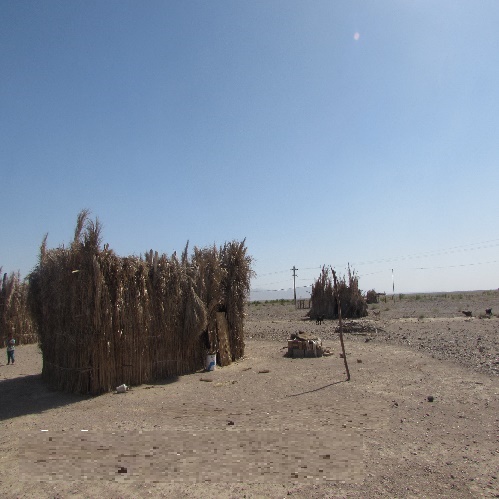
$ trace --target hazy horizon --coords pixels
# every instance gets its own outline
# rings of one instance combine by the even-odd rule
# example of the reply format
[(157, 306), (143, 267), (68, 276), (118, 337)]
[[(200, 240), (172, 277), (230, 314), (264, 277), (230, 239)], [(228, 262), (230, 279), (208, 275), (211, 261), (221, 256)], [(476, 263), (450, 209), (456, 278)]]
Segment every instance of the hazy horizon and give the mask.
[[(413, 295), (430, 295), (453, 294), (463, 294), (484, 293), (498, 291), (497, 287), (496, 289), (459, 290), (424, 291), (410, 292), (397, 292), (393, 293), (389, 292), (385, 293), (388, 301), (393, 295), (397, 301), (400, 296), (409, 297)], [(258, 296), (251, 296), (250, 293), (249, 301), (253, 302), (258, 301), (277, 301), (281, 300), (292, 301), (294, 300), (293, 289), (281, 291), (257, 293)], [(310, 299), (310, 294), (300, 295), (297, 289), (297, 300), (306, 300)], [(365, 294), (368, 290), (361, 289), (362, 293)], [(378, 292), (383, 293), (383, 291), (375, 290)]]

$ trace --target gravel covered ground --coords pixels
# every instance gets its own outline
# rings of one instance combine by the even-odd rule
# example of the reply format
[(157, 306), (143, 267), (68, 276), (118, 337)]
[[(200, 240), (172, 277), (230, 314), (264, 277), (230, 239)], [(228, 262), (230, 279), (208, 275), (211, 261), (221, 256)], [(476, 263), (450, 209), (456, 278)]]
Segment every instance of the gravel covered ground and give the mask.
[[(355, 341), (371, 341), (402, 345), (425, 352), (440, 360), (451, 360), (471, 369), (490, 375), (499, 375), (499, 291), (480, 291), (478, 292), (465, 292), (409, 295), (390, 297), (378, 304), (370, 305), (368, 317), (356, 321), (344, 320), (344, 330), (346, 338)], [(286, 301), (280, 302), (255, 302), (249, 305), (246, 328), (246, 335), (253, 338), (285, 341), (291, 332), (301, 330), (315, 333), (323, 339), (334, 339), (338, 337), (338, 321), (326, 321), (321, 325), (317, 325), (307, 317), (308, 310), (296, 310), (293, 304)], [(472, 318), (466, 317), (461, 311), (472, 311)], [(486, 315), (484, 310), (492, 308), (492, 315)], [(361, 334), (349, 333), (353, 329), (361, 330)]]
[[(16, 365), (7, 367), (5, 349), (0, 349), (0, 497), (12, 498), (106, 497), (111, 498), (162, 497), (189, 498), (344, 498), (499, 497), (499, 436), (498, 317), (480, 318), (488, 307), (499, 312), (497, 292), (409, 296), (371, 306), (370, 315), (358, 322), (345, 321), (345, 343), (351, 378), (347, 383), (335, 320), (318, 325), (306, 317), (307, 310), (296, 310), (290, 302), (249, 304), (245, 326), (246, 356), (229, 366), (134, 387), (126, 393), (86, 397), (50, 391), (41, 380), (42, 359), (36, 344), (16, 348)], [(333, 354), (317, 358), (294, 359), (286, 357), (288, 336), (300, 330), (318, 335)], [(472, 310), (473, 318), (466, 319), (461, 310)]]

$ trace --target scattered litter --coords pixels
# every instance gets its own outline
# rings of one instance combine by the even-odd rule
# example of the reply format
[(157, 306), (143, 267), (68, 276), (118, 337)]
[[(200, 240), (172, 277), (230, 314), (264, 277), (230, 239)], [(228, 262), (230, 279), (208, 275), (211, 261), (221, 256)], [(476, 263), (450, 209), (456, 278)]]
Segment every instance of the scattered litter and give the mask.
[(206, 378), (200, 378), (200, 381), (208, 382), (212, 382), (213, 380), (214, 379)]
[(267, 369), (262, 369), (264, 370), (259, 370), (258, 373), (268, 373), (271, 371)]
[(119, 385), (121, 386), (116, 387), (116, 392), (119, 393), (124, 393), (129, 390), (129, 387), (125, 384)]

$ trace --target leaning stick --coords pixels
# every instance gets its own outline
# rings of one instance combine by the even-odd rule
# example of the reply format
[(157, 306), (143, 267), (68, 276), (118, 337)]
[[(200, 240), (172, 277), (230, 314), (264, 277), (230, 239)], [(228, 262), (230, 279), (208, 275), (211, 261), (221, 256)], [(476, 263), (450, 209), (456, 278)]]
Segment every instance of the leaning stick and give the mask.
[(338, 290), (336, 274), (333, 268), (331, 268), (333, 276), (334, 284), (334, 290), (338, 306), (339, 328), (340, 341), (341, 345), (344, 362), (346, 370), (347, 377), (347, 381), (350, 381), (350, 374), (348, 366), (346, 353), (344, 345), (343, 334), (343, 329), (341, 311), (341, 304)]

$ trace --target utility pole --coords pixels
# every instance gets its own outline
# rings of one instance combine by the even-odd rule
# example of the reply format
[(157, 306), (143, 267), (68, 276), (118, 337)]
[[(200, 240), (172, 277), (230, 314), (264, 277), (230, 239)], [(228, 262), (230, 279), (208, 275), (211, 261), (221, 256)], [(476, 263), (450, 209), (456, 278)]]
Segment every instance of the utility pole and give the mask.
[(293, 266), (293, 267), (291, 270), (293, 271), (294, 289), (294, 299), (295, 309), (296, 307), (296, 276), (297, 278), (296, 272), (298, 269)]

